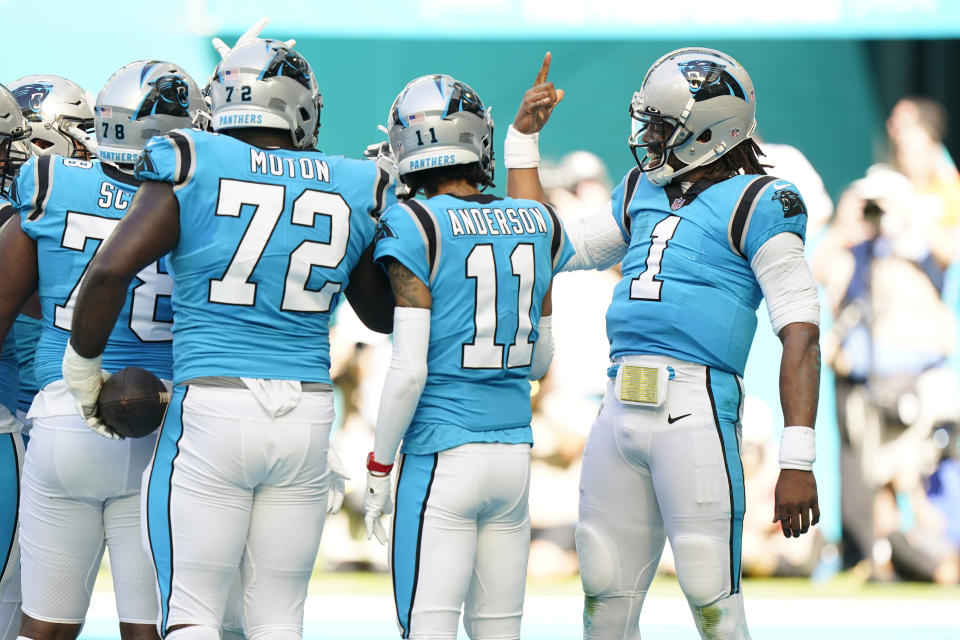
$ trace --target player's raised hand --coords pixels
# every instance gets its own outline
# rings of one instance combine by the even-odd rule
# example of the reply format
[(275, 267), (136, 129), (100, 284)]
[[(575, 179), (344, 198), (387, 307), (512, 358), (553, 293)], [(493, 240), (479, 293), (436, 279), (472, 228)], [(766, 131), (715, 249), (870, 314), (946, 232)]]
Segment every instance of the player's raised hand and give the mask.
[(547, 52), (535, 79), (534, 85), (526, 91), (513, 123), (514, 128), (521, 133), (528, 134), (539, 132), (546, 123), (555, 107), (564, 98), (564, 90), (555, 88), (553, 82), (547, 80), (551, 59), (551, 53)]
[(390, 474), (381, 475), (368, 472), (367, 477), (367, 485), (362, 502), (362, 507), (365, 514), (365, 522), (367, 538), (376, 537), (381, 544), (386, 544), (388, 537), (380, 519), (380, 515), (389, 515), (392, 511)]
[[(259, 38), (260, 33), (269, 22), (269, 18), (264, 17), (249, 28), (242, 34), (235, 44), (234, 47)], [(215, 49), (220, 56), (221, 60), (225, 59), (230, 52), (232, 48), (226, 45), (224, 41), (218, 37), (214, 37), (211, 41)], [(286, 47), (293, 48), (297, 40), (291, 39), (283, 42)]]
[(793, 469), (782, 469), (775, 489), (775, 506), (773, 522), (779, 523), (785, 537), (798, 537), (802, 534), (807, 532), (810, 526), (818, 524), (820, 517), (816, 482), (813, 472)]

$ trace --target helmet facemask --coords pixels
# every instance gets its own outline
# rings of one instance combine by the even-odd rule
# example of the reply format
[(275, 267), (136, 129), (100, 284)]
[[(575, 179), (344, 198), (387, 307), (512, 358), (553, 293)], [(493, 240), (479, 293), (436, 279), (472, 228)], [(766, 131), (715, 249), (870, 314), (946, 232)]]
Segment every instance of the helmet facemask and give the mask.
[(10, 188), (20, 168), (30, 157), (29, 147), (22, 141), (28, 137), (30, 131), (29, 126), (24, 135), (18, 138), (10, 136), (0, 137), (0, 194), (7, 196)]
[[(632, 122), (632, 133), (628, 140), (628, 144), (640, 169), (646, 172), (659, 169), (667, 163), (674, 149), (684, 144), (693, 133), (675, 116), (661, 114), (657, 108), (652, 106), (644, 108), (640, 100), (640, 94), (636, 92), (630, 106), (630, 114)], [(641, 158), (637, 149), (645, 149), (645, 155)]]

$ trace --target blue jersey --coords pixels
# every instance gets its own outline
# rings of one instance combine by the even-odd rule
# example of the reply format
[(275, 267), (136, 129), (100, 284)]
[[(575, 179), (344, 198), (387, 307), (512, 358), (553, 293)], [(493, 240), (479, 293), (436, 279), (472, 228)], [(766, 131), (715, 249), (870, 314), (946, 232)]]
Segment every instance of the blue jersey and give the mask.
[[(25, 412), (28, 411), (37, 390), (36, 378), (33, 366), (36, 345), (39, 340), (41, 321), (25, 315), (19, 315), (15, 321), (10, 333), (16, 335), (16, 355), (18, 362), (19, 391), (16, 402), (17, 408)], [(17, 212), (9, 199), (0, 194), (0, 224)], [(2, 358), (7, 359), (11, 353), (5, 349)], [(7, 340), (11, 339), (8, 334)]]
[(328, 321), (348, 283), (349, 275), (375, 235), (375, 215), (395, 198), (391, 177), (371, 162), (307, 151), (257, 148), (230, 136), (192, 130), (179, 130), (150, 140), (136, 170), (139, 178), (172, 183), (180, 208), (180, 241), (167, 258), (174, 281), (174, 380), (179, 383), (202, 375), (283, 379), (330, 383)]
[[(38, 290), (43, 322), (34, 365), (39, 388), (60, 379), (64, 351), (68, 342), (75, 304), (81, 281), (89, 262), (123, 216), (139, 183), (110, 165), (56, 156), (41, 156), (30, 159), (22, 168), (15, 183), (13, 199), (21, 217), (21, 229), (36, 242), (39, 274)], [(172, 374), (170, 298), (173, 285), (161, 259), (141, 271), (132, 281), (119, 317), (109, 337), (103, 356), (103, 368), (111, 372), (134, 364), (168, 380)]]
[[(16, 402), (19, 389), (19, 383), (18, 366), (16, 358), (16, 329), (14, 325), (9, 331), (2, 345), (0, 353), (0, 406), (5, 406), (11, 413), (16, 414)], [(0, 195), (0, 221), (4, 221), (14, 213), (7, 199)]]
[(11, 414), (16, 415), (19, 386), (19, 367), (16, 350), (16, 329), (14, 325), (8, 333), (3, 342), (0, 352), (0, 405), (6, 408)]
[(428, 286), (432, 297), (427, 379), (416, 412), (404, 438), (404, 452), (422, 454), (443, 450), (469, 442), (532, 442), (529, 427), (531, 417), (529, 371), (538, 332), (542, 301), (554, 275), (573, 256), (573, 250), (555, 213), (547, 206), (530, 200), (504, 199), (481, 194), (458, 198), (447, 195), (395, 205), (382, 216), (375, 252), (376, 259), (395, 258)]
[(20, 389), (17, 402), (18, 409), (27, 413), (31, 405), (34, 397), (39, 390), (34, 364), (37, 346), (42, 332), (43, 322), (21, 313), (14, 322), (14, 327), (16, 331), (16, 347), (19, 371)]
[(612, 213), (629, 247), (622, 262), (622, 279), (616, 286), (606, 319), (612, 357), (633, 354), (664, 355), (725, 370), (742, 376), (757, 324), (756, 312), (763, 295), (749, 263), (760, 247), (775, 234), (790, 232), (804, 238), (807, 218), (805, 207), (793, 183), (770, 176), (740, 175), (709, 186), (705, 183), (695, 183), (685, 195), (671, 184), (665, 188), (652, 185), (638, 169), (631, 170), (613, 193)]

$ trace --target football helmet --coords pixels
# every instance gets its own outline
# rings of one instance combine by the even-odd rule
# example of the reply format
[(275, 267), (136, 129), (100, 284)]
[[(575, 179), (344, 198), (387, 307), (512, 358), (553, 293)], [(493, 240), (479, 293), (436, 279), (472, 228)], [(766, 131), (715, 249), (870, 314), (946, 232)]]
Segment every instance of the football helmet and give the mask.
[[(696, 168), (714, 161), (751, 136), (756, 128), (756, 104), (753, 84), (745, 69), (730, 56), (712, 49), (692, 47), (672, 51), (655, 62), (644, 77), (640, 91), (635, 93), (630, 105), (632, 131), (628, 143), (640, 168), (652, 183), (662, 186)], [(668, 161), (671, 155), (684, 165), (679, 168), (671, 167)], [(643, 158), (638, 153), (639, 148), (646, 152)]]
[(322, 101), (314, 73), (307, 60), (280, 40), (253, 39), (236, 45), (217, 66), (210, 83), (210, 100), (213, 130), (218, 132), (234, 128), (270, 128), (288, 130), (295, 148), (306, 149), (315, 147), (319, 130)]
[(32, 134), (28, 142), (34, 155), (56, 154), (61, 156), (87, 159), (91, 157), (93, 151), (85, 144), (93, 132), (94, 117), (91, 97), (84, 89), (66, 78), (54, 75), (29, 75), (8, 84), (8, 88), (16, 99), (24, 116), (31, 125)]
[(190, 128), (198, 112), (207, 110), (206, 103), (197, 84), (180, 66), (166, 61), (146, 60), (128, 63), (110, 77), (98, 95), (95, 107), (97, 154), (101, 161), (119, 165), (134, 165), (146, 143), (152, 136), (163, 135), (176, 128)]
[(488, 109), (484, 107), (478, 95), (467, 85), (448, 75), (436, 74), (419, 77), (407, 84), (394, 101), (388, 116), (388, 135), (401, 179), (407, 174), (438, 167), (479, 163), (487, 178), (487, 185), (492, 184), (495, 166), (492, 141), (494, 123)]
[(18, 103), (12, 94), (4, 85), (0, 84), (0, 194), (6, 195), (9, 187), (19, 168), (29, 157), (29, 148), (25, 143), (31, 134), (31, 127), (27, 122), (21, 111)]

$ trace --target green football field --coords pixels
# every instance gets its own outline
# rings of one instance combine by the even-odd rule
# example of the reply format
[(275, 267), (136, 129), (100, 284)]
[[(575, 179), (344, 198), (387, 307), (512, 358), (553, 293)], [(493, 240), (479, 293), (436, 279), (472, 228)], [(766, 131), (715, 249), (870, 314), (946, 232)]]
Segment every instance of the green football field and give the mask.
[[(753, 640), (960, 640), (960, 587), (947, 588), (917, 583), (864, 583), (848, 572), (822, 582), (799, 579), (743, 580), (747, 614)], [(304, 637), (310, 640), (368, 640), (398, 637), (388, 575), (365, 573), (327, 573), (317, 575), (312, 582), (305, 612)], [(531, 580), (528, 584), (522, 637), (532, 640), (573, 640), (581, 637), (581, 592), (577, 579), (554, 581)], [(678, 640), (698, 638), (690, 615), (675, 578), (658, 576), (645, 603), (640, 623), (643, 640)], [(113, 599), (108, 580), (100, 580), (81, 639), (104, 640), (118, 637)]]

